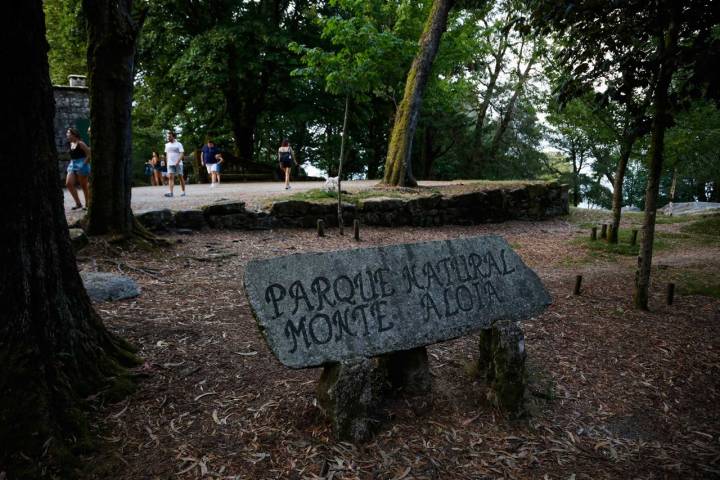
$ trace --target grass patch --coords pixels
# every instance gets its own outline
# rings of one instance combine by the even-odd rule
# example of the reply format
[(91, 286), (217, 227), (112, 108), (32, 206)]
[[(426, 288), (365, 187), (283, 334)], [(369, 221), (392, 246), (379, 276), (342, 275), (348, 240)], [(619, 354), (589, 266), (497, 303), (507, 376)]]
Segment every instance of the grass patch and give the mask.
[[(635, 245), (630, 244), (632, 233), (632, 229), (623, 229), (621, 228), (618, 233), (618, 244), (612, 244), (603, 239), (599, 239), (594, 241), (590, 240), (589, 234), (582, 237), (572, 240), (573, 243), (584, 246), (591, 252), (613, 255), (638, 256), (641, 239), (639, 234)], [(656, 251), (671, 248), (678, 242), (671, 241), (672, 234), (667, 234), (660, 232), (656, 232), (653, 249)]]
[[(611, 223), (612, 219), (612, 212), (605, 210), (570, 207), (570, 214), (563, 218), (568, 222), (579, 226), (583, 228), (590, 228), (593, 226), (598, 226), (604, 223)], [(668, 216), (658, 212), (656, 219), (656, 224), (669, 224), (686, 223), (691, 221), (697, 217), (687, 216)], [(644, 222), (644, 212), (622, 212), (621, 221), (632, 226), (642, 226)]]
[(720, 237), (720, 214), (702, 216), (699, 220), (695, 220), (698, 217), (694, 217), (694, 222), (681, 226), (681, 231), (690, 234), (696, 234), (716, 237)]
[(676, 285), (676, 292), (681, 295), (700, 295), (720, 299), (720, 279), (715, 273), (712, 267), (704, 266), (697, 267), (673, 272), (666, 280), (673, 281)]

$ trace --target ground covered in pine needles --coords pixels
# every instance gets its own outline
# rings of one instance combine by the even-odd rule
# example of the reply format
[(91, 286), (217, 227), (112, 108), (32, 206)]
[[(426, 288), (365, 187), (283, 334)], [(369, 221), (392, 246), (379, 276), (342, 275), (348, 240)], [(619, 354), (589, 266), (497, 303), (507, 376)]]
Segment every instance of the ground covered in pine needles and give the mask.
[[(720, 476), (720, 300), (712, 297), (720, 269), (720, 241), (711, 235), (682, 233), (677, 223), (660, 224), (666, 242), (654, 258), (652, 312), (638, 312), (631, 307), (635, 257), (607, 251), (583, 241), (596, 218), (573, 218), (539, 222), (515, 222), (467, 227), (411, 228), (363, 228), (360, 244), (332, 229), (321, 239), (311, 229), (246, 232), (211, 231), (168, 238), (174, 245), (161, 252), (121, 251), (97, 240), (79, 254), (80, 269), (121, 272), (138, 280), (143, 292), (138, 299), (96, 305), (108, 328), (135, 344), (145, 364), (137, 370), (142, 379), (136, 392), (117, 404), (96, 404), (90, 418), (99, 442), (97, 451), (86, 457), (78, 478), (97, 479), (318, 479), (496, 479), (708, 478)], [(429, 347), (434, 384), (432, 395), (394, 399), (388, 405), (391, 419), (372, 441), (359, 445), (335, 442), (314, 397), (321, 369), (293, 370), (284, 367), (271, 355), (254, 322), (242, 288), (243, 268), (250, 259), (310, 251), (322, 251), (478, 235), (495, 233), (504, 237), (540, 277), (555, 301), (545, 313), (524, 323), (531, 381), (528, 418), (513, 421), (487, 404), (484, 381), (473, 376), (478, 341), (475, 335)], [(665, 283), (676, 280), (680, 294), (671, 306), (664, 305)], [(699, 279), (711, 286), (702, 296), (682, 283)], [(571, 295), (576, 274), (584, 275), (582, 295)]]

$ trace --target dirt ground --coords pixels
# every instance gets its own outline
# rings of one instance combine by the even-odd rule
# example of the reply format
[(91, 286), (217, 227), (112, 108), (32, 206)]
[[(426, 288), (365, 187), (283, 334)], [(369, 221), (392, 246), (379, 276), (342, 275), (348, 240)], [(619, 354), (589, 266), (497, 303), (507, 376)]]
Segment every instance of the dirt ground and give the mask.
[[(702, 296), (677, 296), (673, 306), (664, 305), (664, 282), (680, 269), (716, 274), (720, 271), (720, 244), (683, 244), (656, 254), (651, 313), (634, 311), (631, 304), (634, 257), (592, 257), (585, 246), (572, 240), (586, 231), (563, 220), (464, 227), (414, 228), (363, 228), (360, 244), (332, 229), (321, 239), (311, 230), (240, 232), (210, 231), (187, 236), (168, 236), (174, 245), (162, 252), (121, 252), (97, 241), (78, 254), (80, 269), (122, 272), (138, 281), (144, 293), (136, 299), (96, 305), (108, 327), (137, 346), (145, 364), (136, 371), (142, 378), (137, 391), (119, 404), (96, 404), (90, 420), (101, 443), (96, 453), (85, 458), (85, 468), (77, 477), (89, 479), (422, 479), (591, 479), (720, 478), (720, 300)], [(434, 384), (432, 395), (393, 399), (388, 406), (392, 419), (371, 442), (360, 445), (335, 442), (314, 397), (321, 369), (293, 370), (284, 367), (271, 355), (254, 322), (242, 288), (243, 268), (250, 259), (310, 251), (322, 251), (478, 235), (501, 234), (539, 275), (555, 301), (545, 313), (524, 323), (531, 381), (530, 417), (512, 421), (485, 401), (486, 386), (471, 374), (478, 343), (475, 335), (429, 347)], [(584, 275), (582, 296), (571, 295), (576, 274)]]

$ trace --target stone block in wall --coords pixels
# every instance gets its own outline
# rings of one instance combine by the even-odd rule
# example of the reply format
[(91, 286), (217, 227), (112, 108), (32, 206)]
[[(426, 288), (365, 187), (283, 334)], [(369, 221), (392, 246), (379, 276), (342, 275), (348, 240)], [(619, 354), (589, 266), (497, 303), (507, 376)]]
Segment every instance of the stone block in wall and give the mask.
[(200, 230), (206, 226), (206, 222), (204, 213), (202, 209), (193, 209), (187, 210), (177, 211), (174, 216), (174, 223), (177, 228), (186, 228), (196, 230)]
[(223, 201), (201, 207), (206, 217), (222, 215), (246, 213), (245, 202), (239, 201)]
[(388, 197), (376, 197), (374, 198), (370, 198), (362, 202), (360, 208), (363, 213), (376, 212), (384, 212), (400, 210), (405, 208), (407, 202), (400, 199)]
[(283, 201), (279, 201), (273, 202), (270, 212), (271, 215), (278, 217), (289, 217), (293, 216), (298, 217), (306, 215), (310, 209), (310, 203), (305, 201), (295, 200), (287, 200)]
[(262, 212), (246, 212), (242, 213), (234, 213), (223, 215), (216, 215), (206, 216), (207, 222), (212, 228), (232, 230), (263, 230), (272, 228), (275, 222), (274, 218), (267, 214)]
[(135, 214), (136, 219), (146, 228), (153, 231), (164, 230), (173, 226), (174, 226), (174, 219), (173, 212), (168, 209), (160, 209), (158, 210), (154, 210), (136, 211)]

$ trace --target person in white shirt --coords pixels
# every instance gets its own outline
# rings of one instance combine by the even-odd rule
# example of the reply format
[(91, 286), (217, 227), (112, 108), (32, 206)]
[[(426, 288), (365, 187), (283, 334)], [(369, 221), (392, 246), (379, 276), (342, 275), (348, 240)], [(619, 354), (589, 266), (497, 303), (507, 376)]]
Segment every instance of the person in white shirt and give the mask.
[(176, 174), (179, 175), (179, 179), (182, 191), (181, 196), (185, 196), (185, 183), (183, 173), (183, 158), (184, 150), (182, 144), (176, 140), (174, 132), (169, 131), (167, 135), (167, 142), (165, 146), (166, 159), (167, 165), (169, 192), (164, 195), (167, 197), (172, 197), (174, 188), (174, 178)]

